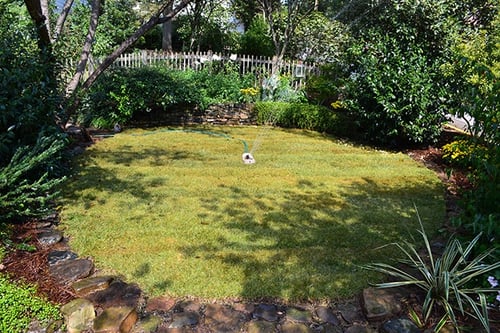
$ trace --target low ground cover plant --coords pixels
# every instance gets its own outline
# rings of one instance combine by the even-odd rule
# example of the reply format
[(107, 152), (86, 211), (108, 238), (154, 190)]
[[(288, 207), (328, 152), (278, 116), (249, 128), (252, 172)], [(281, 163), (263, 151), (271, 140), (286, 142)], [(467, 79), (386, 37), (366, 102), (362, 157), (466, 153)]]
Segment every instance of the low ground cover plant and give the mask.
[(26, 332), (32, 320), (38, 320), (42, 325), (46, 325), (53, 321), (61, 319), (61, 315), (59, 311), (58, 307), (37, 296), (35, 287), (11, 282), (6, 275), (0, 274), (0, 332)]
[[(151, 295), (194, 296), (208, 298), (237, 297), (251, 298), (276, 297), (290, 300), (335, 298), (353, 295), (381, 276), (361, 269), (361, 265), (395, 255), (391, 250), (375, 250), (382, 245), (409, 237), (417, 222), (414, 217), (413, 202), (421, 209), (422, 220), (428, 231), (435, 232), (444, 216), (443, 187), (434, 173), (405, 155), (352, 146), (316, 132), (265, 127), (193, 127), (127, 131), (93, 145), (79, 160), (75, 174), (65, 186), (61, 215), (62, 224), (71, 240), (71, 246), (82, 256), (92, 256), (100, 269), (122, 275), (138, 283)], [(240, 159), (246, 145), (258, 162), (253, 165), (244, 165)]]

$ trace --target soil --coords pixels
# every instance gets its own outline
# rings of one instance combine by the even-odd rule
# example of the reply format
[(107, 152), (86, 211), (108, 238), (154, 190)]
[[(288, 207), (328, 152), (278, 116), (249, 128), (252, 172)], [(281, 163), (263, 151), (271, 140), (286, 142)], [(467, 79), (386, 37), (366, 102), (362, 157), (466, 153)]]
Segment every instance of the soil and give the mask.
[[(52, 302), (58, 304), (65, 304), (76, 297), (72, 291), (66, 286), (56, 282), (49, 274), (47, 256), (50, 249), (29, 239), (34, 239), (33, 234), (34, 226), (44, 221), (39, 221), (33, 220), (21, 225), (15, 225), (12, 241), (15, 243), (27, 243), (36, 247), (35, 251), (14, 250), (8, 254), (0, 265), (0, 272), (7, 273), (14, 279), (37, 285), (39, 294), (45, 297)], [(465, 173), (455, 171), (449, 178), (446, 171), (450, 168), (443, 162), (441, 149), (442, 145), (455, 139), (456, 136), (463, 135), (459, 132), (448, 128), (443, 133), (442, 138), (436, 145), (424, 147), (420, 147), (404, 150), (405, 153), (434, 171), (446, 186), (446, 195), (447, 219), (444, 223), (445, 228), (451, 228), (448, 222), (449, 218), (457, 214), (459, 209), (457, 203), (459, 196), (460, 189), (467, 188), (470, 186)]]

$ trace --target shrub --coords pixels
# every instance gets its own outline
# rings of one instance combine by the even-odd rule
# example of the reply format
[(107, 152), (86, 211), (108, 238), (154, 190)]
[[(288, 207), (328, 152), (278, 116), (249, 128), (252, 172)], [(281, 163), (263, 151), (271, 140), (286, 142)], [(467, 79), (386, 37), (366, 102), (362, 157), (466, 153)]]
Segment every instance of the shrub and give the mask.
[(306, 94), (310, 101), (322, 105), (330, 105), (334, 102), (343, 100), (343, 93), (346, 83), (346, 77), (348, 77), (346, 71), (339, 62), (336, 63), (328, 64), (321, 67), (320, 75), (311, 76), (306, 83), (305, 90)]
[(447, 144), (442, 147), (442, 158), (451, 165), (464, 168), (468, 168), (472, 167), (476, 165), (477, 161), (481, 161), (487, 159), (488, 154), (488, 150), (486, 146), (482, 145), (471, 140), (461, 139), (463, 140), (457, 140)]
[(353, 45), (349, 51), (354, 62), (345, 91), (346, 106), (366, 134), (366, 139), (383, 144), (420, 143), (436, 141), (441, 132), (445, 111), (441, 102), (444, 91), (438, 84), (437, 75), (438, 69), (417, 45), (410, 48), (400, 44), (396, 37), (390, 37), (373, 31), (368, 33), (367, 41)]
[(11, 222), (28, 217), (39, 216), (47, 213), (51, 207), (51, 200), (58, 194), (55, 190), (56, 186), (65, 179), (59, 175), (57, 169), (60, 162), (61, 152), (65, 145), (65, 141), (58, 137), (50, 136), (52, 137), (41, 137), (34, 147), (28, 146), (23, 146), (17, 149), (9, 164), (0, 169), (0, 222)]
[(231, 62), (225, 63), (215, 61), (210, 63), (200, 71), (194, 72), (193, 77), (197, 83), (202, 92), (202, 94), (205, 98), (204, 103), (201, 107), (206, 108), (209, 104), (244, 102), (244, 93), (240, 90), (253, 86), (255, 78), (251, 73), (240, 77), (239, 70), (239, 66), (236, 64)]
[(306, 100), (304, 92), (300, 90), (297, 90), (292, 87), (292, 83), (288, 75), (273, 75), (263, 78), (261, 85), (261, 95), (260, 97), (262, 101), (289, 102), (294, 102), (298, 103), (302, 102), (306, 102)]
[(144, 67), (140, 68), (114, 68), (103, 75), (92, 88), (85, 100), (84, 105), (80, 111), (79, 121), (86, 125), (92, 125), (98, 127), (112, 127), (116, 123), (124, 124), (131, 119), (134, 114), (151, 112), (153, 110), (164, 110), (175, 104), (203, 104), (202, 94), (196, 85), (192, 71), (172, 71), (165, 67)]
[(483, 235), (480, 240), (480, 247), (485, 248), (494, 245), (497, 249), (491, 261), (500, 260), (500, 207), (497, 202), (500, 202), (500, 147), (496, 146), (491, 146), (486, 150), (480, 149), (481, 154), (476, 154), (468, 155), (465, 159), (472, 167), (469, 176), (473, 188), (465, 190), (459, 203), (462, 209), (461, 215), (452, 220), (454, 224), (463, 228), (463, 230), (469, 234), (474, 234), (479, 232)]
[(205, 109), (211, 104), (243, 101), (243, 95), (241, 90), (253, 84), (253, 79), (249, 76), (240, 77), (236, 68), (230, 63), (213, 62), (205, 64), (204, 68), (200, 71), (188, 70), (182, 71), (172, 70), (164, 66), (133, 68), (115, 68), (104, 74), (92, 88), (85, 101), (84, 106), (80, 111), (79, 121), (86, 125), (90, 125), (98, 127), (112, 127), (116, 123), (126, 123), (134, 116), (153, 111), (167, 112), (171, 106), (184, 105)]
[(440, 257), (435, 257), (429, 241), (421, 222), (421, 228), (420, 233), (425, 245), (425, 253), (421, 254), (414, 245), (408, 242), (401, 244), (395, 244), (405, 256), (399, 262), (410, 270), (383, 263), (374, 263), (364, 267), (394, 277), (397, 281), (377, 284), (377, 286), (382, 288), (406, 286), (416, 286), (426, 294), (422, 308), (422, 318), (418, 317), (415, 311), (411, 311), (412, 318), (422, 326), (428, 324), (431, 316), (437, 308), (443, 310), (444, 314), (434, 330), (438, 331), (445, 324), (447, 320), (451, 320), (456, 329), (460, 332), (460, 326), (457, 320), (457, 311), (462, 315), (469, 315), (479, 320), (487, 332), (490, 332), (489, 324), (487, 299), (485, 293), (499, 293), (492, 285), (488, 288), (476, 287), (469, 285), (475, 278), (483, 276), (500, 268), (500, 262), (489, 264), (484, 263), (493, 250), (489, 250), (472, 257), (472, 253), (481, 235), (476, 236), (465, 248), (456, 238), (451, 238), (446, 245)]
[(311, 130), (344, 136), (347, 133), (350, 126), (345, 116), (340, 112), (336, 112), (323, 106), (315, 105), (304, 103), (270, 102), (259, 102), (255, 104), (255, 111), (257, 114), (257, 121), (262, 124), (269, 123), (284, 127), (293, 128), (298, 128)]
[(0, 275), (0, 332), (26, 332), (32, 320), (38, 320), (41, 324), (46, 325), (53, 321), (61, 319), (60, 313), (57, 307), (51, 304), (45, 300), (36, 296), (36, 287), (11, 283), (5, 275)]

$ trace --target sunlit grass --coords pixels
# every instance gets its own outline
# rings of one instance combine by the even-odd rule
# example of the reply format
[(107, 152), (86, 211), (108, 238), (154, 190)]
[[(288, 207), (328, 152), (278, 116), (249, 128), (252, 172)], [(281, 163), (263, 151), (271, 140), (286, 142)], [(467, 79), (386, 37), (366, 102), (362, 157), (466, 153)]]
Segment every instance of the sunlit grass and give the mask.
[[(415, 204), (428, 232), (440, 227), (444, 217), (443, 189), (435, 174), (405, 155), (352, 146), (314, 132), (246, 127), (214, 127), (216, 128), (139, 130), (128, 131), (102, 141), (88, 149), (79, 161), (76, 174), (65, 186), (65, 198), (62, 208), (63, 226), (71, 237), (71, 246), (81, 255), (94, 257), (99, 268), (121, 274), (153, 295), (190, 296), (209, 298), (232, 297), (279, 297), (285, 299), (350, 297), (380, 277), (358, 266), (374, 261), (378, 262), (390, 257), (392, 249), (377, 247), (406, 238), (419, 227), (414, 208)], [(260, 146), (254, 153), (257, 164), (244, 166), (241, 159), (244, 147), (243, 141)]]

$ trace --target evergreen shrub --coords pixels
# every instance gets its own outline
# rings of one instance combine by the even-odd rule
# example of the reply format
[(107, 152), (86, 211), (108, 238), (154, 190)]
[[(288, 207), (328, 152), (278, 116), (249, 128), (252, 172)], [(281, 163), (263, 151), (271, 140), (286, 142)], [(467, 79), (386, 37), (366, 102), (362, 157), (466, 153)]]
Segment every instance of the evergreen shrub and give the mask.
[(12, 223), (24, 218), (40, 216), (48, 213), (51, 208), (53, 198), (58, 194), (55, 188), (66, 178), (61, 176), (59, 166), (61, 163), (62, 152), (66, 144), (64, 140), (59, 137), (52, 136), (50, 137), (41, 137), (34, 146), (23, 146), (18, 148), (8, 164), (4, 167), (0, 168), (0, 222)]

